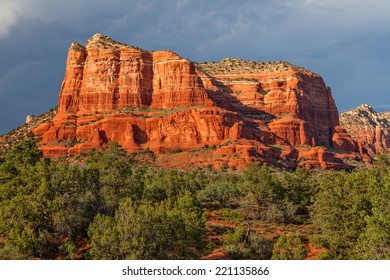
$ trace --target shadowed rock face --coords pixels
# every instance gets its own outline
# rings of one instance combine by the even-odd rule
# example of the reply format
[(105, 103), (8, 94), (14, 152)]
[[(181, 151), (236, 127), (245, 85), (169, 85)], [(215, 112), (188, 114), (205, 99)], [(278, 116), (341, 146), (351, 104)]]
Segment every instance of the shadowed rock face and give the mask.
[[(190, 162), (195, 165), (234, 166), (244, 166), (251, 161), (261, 161), (293, 168), (298, 165), (327, 168), (346, 168), (337, 154), (330, 152), (328, 148), (333, 148), (353, 158), (359, 158), (357, 145), (343, 129), (339, 127), (338, 114), (331, 92), (319, 75), (285, 62), (264, 63), (235, 59), (225, 59), (219, 62), (193, 63), (170, 51), (149, 52), (119, 43), (103, 35), (96, 34), (83, 46), (74, 42), (70, 47), (66, 67), (66, 73), (59, 96), (58, 113), (52, 121), (41, 125), (34, 129), (34, 135), (41, 138), (40, 147), (46, 157), (69, 156), (87, 152), (90, 148), (103, 148), (110, 142), (116, 141), (129, 153), (148, 148), (160, 156), (160, 165), (172, 166), (173, 162), (178, 165)], [(311, 148), (321, 146), (320, 150)]]
[(388, 119), (388, 112), (378, 113), (370, 106), (366, 104), (364, 104), (354, 109), (340, 114), (340, 121), (342, 125), (351, 136), (355, 140), (359, 143), (359, 146), (367, 150), (372, 155), (378, 152), (384, 152), (388, 150), (390, 146), (390, 123)]
[(246, 106), (266, 112), (277, 117), (269, 124), (270, 130), (280, 137), (287, 140), (292, 145), (320, 145), (331, 146), (333, 130), (339, 124), (337, 109), (330, 90), (319, 75), (286, 62), (265, 63), (236, 59), (225, 59), (219, 62), (205, 63), (199, 64), (200, 68), (213, 77), (214, 84), (218, 85), (223, 84), (226, 90), (239, 101)]

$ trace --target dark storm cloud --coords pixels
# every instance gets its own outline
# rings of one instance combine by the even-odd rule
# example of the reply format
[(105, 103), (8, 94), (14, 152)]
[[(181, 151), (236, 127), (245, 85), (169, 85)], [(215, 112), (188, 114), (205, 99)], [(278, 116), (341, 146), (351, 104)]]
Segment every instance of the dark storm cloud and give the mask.
[(390, 104), (387, 85), (390, 75), (388, 66), (390, 34), (390, 2), (386, 0), (365, 1), (361, 0), (284, 0), (280, 1), (268, 0), (258, 1), (200, 0), (196, 1), (182, 0), (172, 1), (70, 0), (62, 1), (40, 0), (0, 0), (0, 133), (4, 133), (23, 123), (26, 115), (43, 113), (57, 104), (58, 94), (64, 74), (67, 49), (73, 40), (84, 44), (89, 37), (96, 33), (103, 33), (119, 41), (147, 49), (170, 49), (191, 60), (200, 61), (218, 60), (228, 56), (256, 60), (286, 60), (320, 73), (331, 88), (340, 111), (368, 102), (380, 109), (390, 109), (386, 104)]

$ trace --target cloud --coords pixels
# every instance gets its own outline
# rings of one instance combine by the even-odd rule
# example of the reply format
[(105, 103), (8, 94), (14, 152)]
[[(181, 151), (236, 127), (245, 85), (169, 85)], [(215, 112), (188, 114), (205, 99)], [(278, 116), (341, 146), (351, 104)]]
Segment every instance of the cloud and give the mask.
[(369, 1), (365, 0), (345, 0), (341, 1), (337, 0), (287, 0), (282, 2), (281, 7), (283, 7), (289, 15), (298, 20), (309, 21), (318, 24), (323, 23), (324, 26), (338, 26), (342, 30), (345, 28), (358, 28), (365, 27), (370, 28), (374, 26), (386, 28), (385, 24), (390, 23), (389, 10), (390, 12), (390, 2), (386, 0), (373, 0)]
[[(110, 25), (121, 19), (125, 22), (138, 22), (146, 26), (140, 26), (142, 30), (150, 24), (167, 23), (171, 25), (175, 22), (183, 24), (174, 26), (179, 29), (189, 28), (189, 22), (194, 22), (193, 18), (208, 21), (210, 29), (216, 30), (228, 37), (232, 31), (230, 27), (245, 28), (257, 30), (261, 27), (265, 30), (275, 27), (287, 27), (287, 22), (293, 28), (298, 26), (303, 27), (300, 31), (311, 30), (318, 28), (337, 28), (352, 27), (359, 28), (375, 26), (389, 29), (385, 24), (390, 22), (389, 10), (390, 4), (389, 0), (373, 0), (369, 1), (363, 0), (314, 0), (250, 1), (246, 0), (236, 1), (217, 0), (213, 1), (198, 1), (178, 0), (156, 1), (147, 0), (143, 1), (130, 1), (112, 0), (108, 2), (104, 0), (61, 0), (57, 1), (47, 0), (1, 0), (0, 23), (0, 36), (4, 37), (9, 34), (10, 28), (24, 19), (36, 19), (46, 23), (61, 24), (74, 27), (77, 23), (83, 29), (82, 23), (88, 23), (93, 21), (99, 25), (99, 18)], [(198, 30), (203, 33), (208, 30)]]
[(17, 23), (19, 16), (20, 18), (21, 6), (21, 2), (12, 0), (2, 0), (0, 3), (1, 7), (0, 12), (0, 38), (5, 37), (9, 34), (10, 28)]

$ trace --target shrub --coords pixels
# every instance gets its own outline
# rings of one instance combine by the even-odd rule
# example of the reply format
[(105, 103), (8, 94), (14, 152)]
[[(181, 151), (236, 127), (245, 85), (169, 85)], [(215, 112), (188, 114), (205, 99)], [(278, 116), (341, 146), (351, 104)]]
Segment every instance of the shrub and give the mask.
[(234, 231), (230, 231), (226, 233), (222, 236), (223, 241), (223, 245), (222, 250), (229, 255), (230, 258), (235, 259), (270, 259), (272, 255), (273, 244), (272, 240), (264, 237), (255, 231), (247, 229), (246, 231), (243, 227), (237, 227)]
[(238, 198), (241, 196), (242, 192), (235, 183), (227, 181), (217, 181), (207, 185), (204, 189), (199, 192), (197, 196), (199, 201), (205, 206), (210, 209), (215, 208), (224, 208), (233, 206)]
[(204, 249), (206, 244), (204, 239), (205, 229), (205, 217), (203, 213), (197, 205), (195, 200), (187, 193), (175, 202), (168, 200), (156, 203), (148, 201), (143, 201), (136, 203), (129, 199), (123, 201), (116, 212), (114, 217), (99, 215), (94, 220), (89, 229), (89, 235), (92, 243), (91, 256), (95, 259), (157, 259), (198, 258), (200, 250)]
[(300, 238), (295, 236), (291, 233), (289, 233), (280, 236), (275, 244), (273, 251), (272, 260), (301, 260), (305, 258), (307, 254), (307, 251)]

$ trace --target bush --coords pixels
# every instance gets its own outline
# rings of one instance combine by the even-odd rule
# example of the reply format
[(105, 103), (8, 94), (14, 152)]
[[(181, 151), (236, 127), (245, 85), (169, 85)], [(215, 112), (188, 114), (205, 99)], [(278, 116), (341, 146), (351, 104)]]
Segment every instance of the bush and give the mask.
[(272, 257), (273, 241), (264, 237), (263, 237), (255, 231), (247, 229), (246, 231), (243, 227), (237, 227), (234, 231), (230, 231), (226, 233), (222, 236), (223, 242), (222, 250), (229, 255), (230, 258), (235, 259), (269, 259)]
[(204, 237), (205, 231), (205, 216), (197, 205), (195, 201), (188, 193), (178, 198), (177, 202), (172, 202), (168, 200), (156, 203), (148, 201), (143, 201), (136, 203), (129, 199), (123, 201), (116, 212), (114, 217), (99, 215), (94, 220), (89, 229), (89, 235), (92, 243), (91, 256), (95, 259), (165, 259), (188, 258), (197, 258), (200, 251), (204, 249), (206, 244)]
[(199, 191), (197, 196), (199, 201), (206, 207), (210, 209), (231, 207), (236, 204), (236, 200), (241, 196), (242, 192), (237, 186), (237, 185), (232, 182), (226, 181), (217, 181), (207, 185), (203, 190)]
[(305, 258), (307, 254), (307, 251), (300, 238), (295, 236), (290, 233), (280, 236), (275, 244), (273, 251), (272, 260), (301, 260)]

